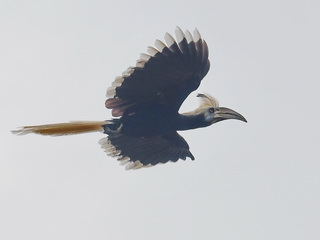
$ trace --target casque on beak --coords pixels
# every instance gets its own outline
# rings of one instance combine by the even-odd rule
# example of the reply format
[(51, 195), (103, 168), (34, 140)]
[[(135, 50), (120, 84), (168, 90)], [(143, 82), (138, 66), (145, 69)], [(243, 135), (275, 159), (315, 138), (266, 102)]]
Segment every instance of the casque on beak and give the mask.
[(213, 122), (214, 123), (225, 120), (230, 119), (235, 119), (246, 122), (248, 121), (239, 113), (231, 109), (223, 107), (217, 107), (216, 109), (215, 107)]

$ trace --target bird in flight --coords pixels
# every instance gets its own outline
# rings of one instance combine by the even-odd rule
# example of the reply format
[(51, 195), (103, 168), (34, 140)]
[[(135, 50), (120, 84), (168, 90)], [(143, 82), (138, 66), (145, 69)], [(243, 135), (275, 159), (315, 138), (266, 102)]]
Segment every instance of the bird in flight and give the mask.
[(235, 119), (247, 122), (243, 116), (235, 111), (224, 107), (219, 107), (218, 101), (213, 97), (207, 94), (200, 94), (196, 95), (202, 100), (200, 106), (195, 110), (185, 113), (179, 113), (180, 107), (189, 94), (198, 88), (202, 80), (209, 70), (210, 66), (208, 46), (196, 28), (192, 34), (188, 31), (183, 32), (178, 26), (175, 31), (176, 40), (167, 32), (164, 37), (166, 44), (159, 40), (155, 40), (155, 47), (148, 47), (147, 54), (142, 53), (137, 61), (136, 66), (130, 67), (114, 80), (111, 87), (107, 91), (107, 99), (105, 103), (106, 108), (111, 110), (113, 119), (103, 121), (81, 121), (33, 126), (25, 126), (11, 132), (20, 135), (31, 133), (46, 135), (67, 135), (98, 131), (102, 132), (108, 136), (100, 140), (101, 147), (112, 157), (116, 157), (118, 161), (128, 169), (135, 169), (152, 166), (170, 161), (175, 162), (181, 159), (186, 160), (186, 158), (194, 159), (187, 142), (177, 131), (187, 130), (206, 127), (223, 120)]

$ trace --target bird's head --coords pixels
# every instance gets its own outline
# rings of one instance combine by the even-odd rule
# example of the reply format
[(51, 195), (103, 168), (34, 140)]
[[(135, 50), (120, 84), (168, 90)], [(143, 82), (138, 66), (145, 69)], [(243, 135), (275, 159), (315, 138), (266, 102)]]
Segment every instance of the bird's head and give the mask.
[(195, 115), (200, 115), (200, 114), (204, 116), (204, 121), (206, 122), (207, 126), (216, 123), (220, 121), (231, 119), (236, 119), (241, 121), (248, 122), (247, 121), (242, 115), (235, 111), (231, 109), (224, 107), (219, 107), (219, 103), (218, 100), (211, 96), (207, 94), (198, 94), (197, 97), (198, 97), (202, 100), (200, 105), (196, 110), (191, 113)]

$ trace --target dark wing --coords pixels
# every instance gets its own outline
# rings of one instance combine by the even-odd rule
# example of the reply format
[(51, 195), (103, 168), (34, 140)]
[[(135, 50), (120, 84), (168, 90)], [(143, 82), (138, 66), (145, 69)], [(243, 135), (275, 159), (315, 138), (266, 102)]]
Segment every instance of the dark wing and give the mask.
[(169, 161), (175, 162), (181, 159), (185, 160), (189, 156), (193, 161), (194, 159), (193, 154), (189, 151), (189, 147), (186, 141), (176, 132), (172, 132), (167, 134), (159, 136), (135, 138), (120, 134), (110, 135), (107, 137), (100, 140), (100, 143), (105, 150), (109, 155), (113, 157), (117, 157), (121, 164), (126, 165), (126, 169), (137, 169), (143, 167), (153, 166), (159, 163), (165, 163)]
[(206, 43), (201, 37), (198, 31), (195, 29), (193, 37), (189, 31), (183, 33), (181, 29), (177, 27), (176, 32), (177, 42), (170, 34), (166, 33), (165, 38), (167, 45), (157, 39), (155, 43), (157, 49), (149, 46), (147, 54), (142, 54), (135, 67), (129, 67), (121, 76), (116, 78), (107, 92), (106, 108), (112, 109), (112, 115), (116, 117), (122, 116), (124, 112), (128, 113), (133, 112), (136, 107), (142, 106), (146, 103), (151, 104), (155, 102), (166, 104), (168, 107), (177, 112), (183, 102), (190, 93), (198, 88), (202, 79), (207, 73), (210, 67), (210, 63), (208, 59), (209, 50)]

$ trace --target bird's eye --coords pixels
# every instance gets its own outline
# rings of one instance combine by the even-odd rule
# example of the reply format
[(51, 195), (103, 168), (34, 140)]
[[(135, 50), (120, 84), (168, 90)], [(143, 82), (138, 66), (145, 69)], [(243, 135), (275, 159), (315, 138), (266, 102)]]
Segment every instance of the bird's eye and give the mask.
[(209, 108), (209, 112), (212, 113), (214, 113), (214, 108)]

